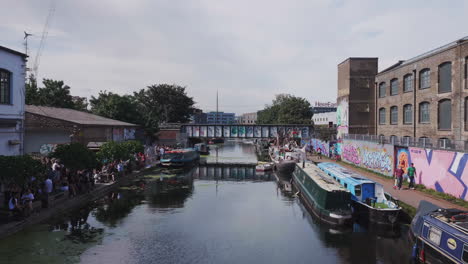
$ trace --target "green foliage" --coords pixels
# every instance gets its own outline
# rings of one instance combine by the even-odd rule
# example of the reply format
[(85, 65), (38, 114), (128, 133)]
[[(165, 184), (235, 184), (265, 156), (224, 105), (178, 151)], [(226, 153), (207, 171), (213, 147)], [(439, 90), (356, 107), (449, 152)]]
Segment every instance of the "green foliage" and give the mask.
[(134, 141), (118, 142), (111, 141), (106, 143), (101, 146), (100, 150), (97, 155), (100, 161), (104, 163), (111, 161), (118, 160), (127, 160), (133, 158), (133, 154), (139, 152), (143, 152), (144, 148), (142, 144), (138, 141)]
[(22, 156), (0, 156), (0, 182), (7, 184), (11, 183), (15, 183), (20, 186), (24, 186), (32, 178), (30, 177), (35, 177), (39, 180), (45, 177), (46, 167), (38, 160), (34, 159), (28, 155), (24, 155)]
[(91, 169), (97, 167), (97, 161), (95, 153), (87, 148), (87, 147), (80, 143), (73, 143), (69, 144), (58, 145), (55, 150), (50, 156), (56, 158), (60, 159), (61, 163), (65, 164), (65, 167), (75, 171), (83, 169)]
[(87, 111), (87, 105), (86, 98), (77, 97), (70, 95), (70, 87), (64, 84), (64, 82), (50, 79), (43, 79), (43, 83), (44, 87), (40, 88), (37, 86), (37, 82), (34, 75), (29, 76), (29, 81), (26, 85), (26, 104), (32, 105), (47, 106), (62, 108), (68, 108), (83, 111)]
[(312, 111), (310, 103), (306, 99), (287, 94), (280, 94), (273, 100), (272, 105), (267, 106), (262, 110), (258, 112), (257, 123), (260, 124), (311, 124)]
[(92, 113), (109, 118), (126, 122), (135, 124), (144, 125), (143, 121), (142, 116), (138, 111), (138, 104), (134, 97), (129, 95), (120, 95), (110, 92), (104, 91), (100, 91), (98, 97), (92, 96), (90, 100), (91, 110)]

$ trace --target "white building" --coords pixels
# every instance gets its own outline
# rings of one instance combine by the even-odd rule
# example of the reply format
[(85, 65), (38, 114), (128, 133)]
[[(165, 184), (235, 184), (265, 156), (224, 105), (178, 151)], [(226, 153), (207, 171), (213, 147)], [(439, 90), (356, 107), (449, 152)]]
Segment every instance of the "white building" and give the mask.
[(26, 55), (22, 53), (0, 46), (0, 155), (19, 155), (24, 153), (24, 147), (23, 143), (24, 133), (25, 93), (26, 65)]
[(256, 124), (257, 120), (257, 112), (254, 112), (250, 113), (245, 113), (238, 117), (237, 123), (240, 124)]
[(314, 114), (312, 118), (312, 119), (315, 125), (329, 125), (331, 121), (332, 126), (336, 124), (336, 112), (324, 112), (326, 113), (322, 113)]

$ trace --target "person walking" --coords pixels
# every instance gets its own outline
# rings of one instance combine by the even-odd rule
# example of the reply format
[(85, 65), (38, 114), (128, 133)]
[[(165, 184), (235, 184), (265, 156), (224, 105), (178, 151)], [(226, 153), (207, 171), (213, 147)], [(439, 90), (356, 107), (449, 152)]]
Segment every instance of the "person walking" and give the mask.
[(318, 159), (322, 159), (321, 154), (321, 148), (319, 148), (317, 149)]
[(414, 167), (414, 163), (411, 163), (410, 167), (407, 170), (407, 174), (410, 180), (409, 187), (410, 189), (415, 190), (415, 184), (416, 168)]
[(400, 191), (402, 186), (403, 176), (404, 172), (402, 168), (399, 166), (395, 171), (396, 183), (397, 183), (395, 187), (394, 185), (394, 189), (398, 188)]

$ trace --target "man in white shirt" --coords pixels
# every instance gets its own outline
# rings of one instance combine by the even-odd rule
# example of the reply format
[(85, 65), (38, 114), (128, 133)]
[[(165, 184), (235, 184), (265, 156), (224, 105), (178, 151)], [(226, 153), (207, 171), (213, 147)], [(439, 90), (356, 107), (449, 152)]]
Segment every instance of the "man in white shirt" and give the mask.
[(44, 208), (48, 208), (48, 206), (49, 196), (53, 189), (53, 184), (51, 179), (49, 178), (47, 178), (44, 183), (44, 187), (42, 203), (42, 207)]

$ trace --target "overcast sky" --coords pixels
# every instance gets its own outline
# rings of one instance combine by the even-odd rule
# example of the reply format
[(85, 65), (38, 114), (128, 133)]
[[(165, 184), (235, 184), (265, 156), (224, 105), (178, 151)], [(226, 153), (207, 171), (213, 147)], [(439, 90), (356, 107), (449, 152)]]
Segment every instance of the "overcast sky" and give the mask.
[[(312, 103), (316, 101), (336, 101), (337, 79), (337, 64), (349, 57), (379, 57), (379, 68), (382, 69), (401, 59), (408, 59), (429, 50), (468, 35), (468, 0), (436, 1), (426, 0), (396, 1), (361, 0), (357, 1), (335, 0), (197, 0), (56, 0), (56, 11), (51, 22), (49, 35), (40, 61), (39, 78), (50, 78), (62, 80), (72, 88), (72, 94), (89, 97), (103, 90), (124, 94), (134, 92), (151, 84), (166, 83), (186, 86), (189, 95), (194, 97), (198, 107), (206, 111), (215, 109), (216, 102), (215, 95), (218, 89), (220, 96), (220, 111), (241, 113), (259, 110), (279, 93), (289, 93), (306, 98)], [(49, 8), (49, 0), (1, 0), (0, 45), (23, 51), (23, 29), (35, 35), (30, 41), (30, 62), (32, 66)]]

